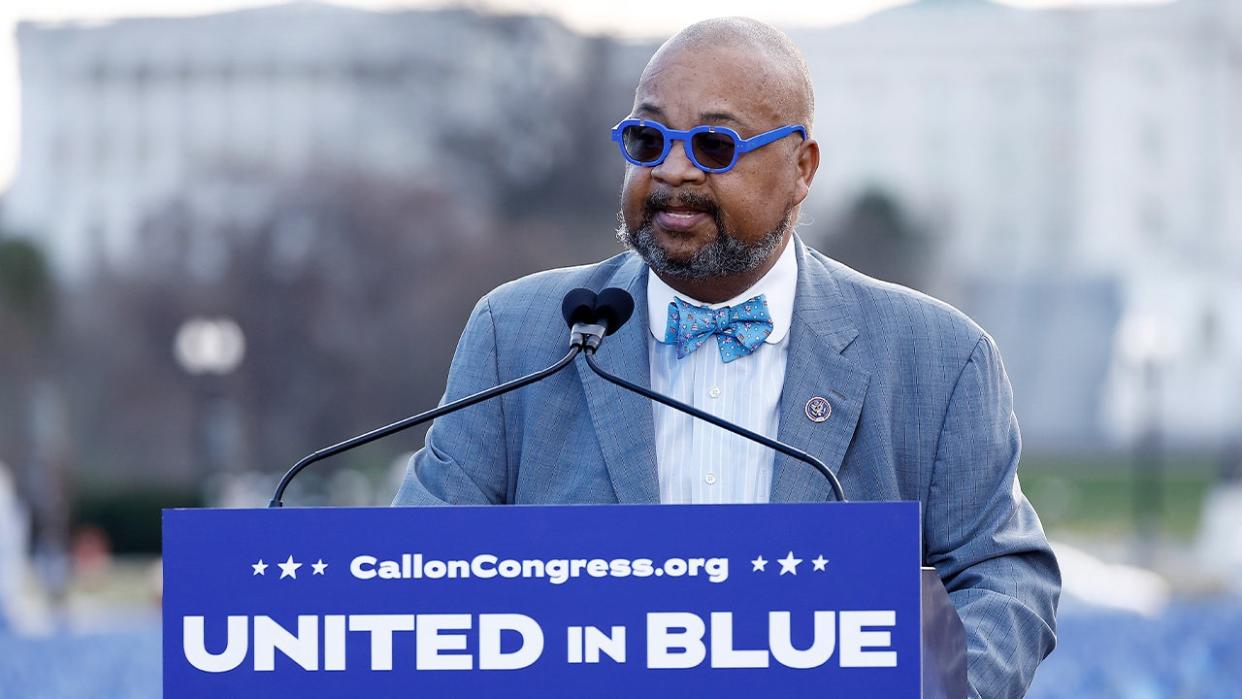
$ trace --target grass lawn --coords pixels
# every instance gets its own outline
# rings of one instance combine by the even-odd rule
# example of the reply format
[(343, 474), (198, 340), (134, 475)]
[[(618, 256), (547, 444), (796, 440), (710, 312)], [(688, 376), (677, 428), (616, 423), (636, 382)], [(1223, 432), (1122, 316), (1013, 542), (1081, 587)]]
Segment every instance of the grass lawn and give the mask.
[(1160, 465), (1159, 476), (1146, 476), (1142, 482), (1151, 486), (1145, 501), (1138, 491), (1135, 461), (1122, 458), (1082, 459), (1051, 459), (1034, 456), (1023, 459), (1019, 471), (1023, 490), (1036, 508), (1046, 529), (1055, 536), (1059, 532), (1095, 535), (1120, 535), (1135, 531), (1138, 511), (1150, 512), (1157, 529), (1166, 536), (1187, 540), (1197, 532), (1203, 499), (1217, 478), (1216, 465), (1208, 459), (1170, 456)]

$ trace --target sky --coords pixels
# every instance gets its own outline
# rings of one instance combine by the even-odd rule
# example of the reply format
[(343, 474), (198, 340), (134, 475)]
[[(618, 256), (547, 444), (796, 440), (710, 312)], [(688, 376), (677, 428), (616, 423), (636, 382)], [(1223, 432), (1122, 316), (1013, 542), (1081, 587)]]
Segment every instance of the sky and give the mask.
[[(587, 33), (615, 33), (617, 26), (633, 27), (635, 17), (648, 16), (630, 38), (666, 37), (685, 25), (713, 16), (747, 15), (782, 27), (828, 25), (854, 20), (883, 9), (904, 4), (912, 0), (870, 0), (772, 1), (756, 4), (754, 0), (697, 0), (673, 3), (668, 0), (624, 0), (620, 3), (591, 0), (461, 0), (457, 2), (442, 0), (333, 0), (337, 4), (381, 10), (408, 7), (442, 7), (448, 5), (466, 5), (483, 10), (552, 14), (570, 26)], [(19, 91), (14, 33), (18, 21), (101, 21), (124, 16), (168, 16), (204, 14), (241, 8), (273, 4), (272, 0), (0, 0), (0, 192), (6, 191), (17, 166), (19, 130)], [(1032, 8), (1159, 2), (1163, 0), (1005, 0), (1009, 5)]]

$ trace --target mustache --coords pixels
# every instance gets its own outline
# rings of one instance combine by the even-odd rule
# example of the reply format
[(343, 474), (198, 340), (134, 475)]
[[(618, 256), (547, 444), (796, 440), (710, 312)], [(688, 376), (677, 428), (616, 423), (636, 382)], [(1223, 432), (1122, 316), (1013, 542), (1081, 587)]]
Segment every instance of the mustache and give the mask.
[(718, 217), (719, 208), (712, 198), (704, 194), (689, 191), (680, 193), (675, 196), (666, 190), (659, 190), (650, 194), (645, 201), (644, 208), (645, 219), (650, 220), (656, 213), (672, 208), (682, 208), (702, 212), (714, 218)]

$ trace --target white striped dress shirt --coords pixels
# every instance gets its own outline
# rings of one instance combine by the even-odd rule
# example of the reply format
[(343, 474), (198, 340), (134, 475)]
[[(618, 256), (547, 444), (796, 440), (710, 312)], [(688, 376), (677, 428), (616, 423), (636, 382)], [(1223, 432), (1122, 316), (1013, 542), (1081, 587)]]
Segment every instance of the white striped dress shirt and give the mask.
[[(794, 244), (788, 242), (773, 268), (747, 291), (723, 303), (704, 304), (674, 291), (654, 273), (649, 273), (647, 290), (650, 331), (649, 346), (652, 389), (774, 439), (779, 428), (779, 403), (787, 364), (788, 340), (797, 281), (797, 263)], [(654, 405), (656, 451), (661, 503), (763, 503), (769, 500), (775, 452), (765, 447), (658, 403)], [(714, 308), (736, 305), (761, 294), (765, 295), (774, 327), (764, 343), (751, 354), (724, 364), (714, 337), (684, 359), (678, 359), (676, 345), (663, 343), (668, 317), (668, 307), (675, 295), (690, 303)]]

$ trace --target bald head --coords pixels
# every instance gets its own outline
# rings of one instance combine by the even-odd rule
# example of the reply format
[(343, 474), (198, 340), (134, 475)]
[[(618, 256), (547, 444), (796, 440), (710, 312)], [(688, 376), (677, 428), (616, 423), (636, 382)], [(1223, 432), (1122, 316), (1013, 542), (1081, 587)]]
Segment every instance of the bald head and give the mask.
[(765, 97), (784, 123), (804, 124), (810, 129), (814, 115), (814, 94), (810, 74), (800, 49), (784, 33), (768, 24), (745, 17), (711, 18), (686, 27), (663, 44), (651, 58), (640, 80), (640, 86), (657, 73), (673, 58), (683, 58), (688, 54), (704, 61), (723, 54), (742, 55), (752, 69), (755, 83), (764, 86)]
[[(819, 163), (819, 145), (809, 134), (785, 127), (811, 125), (814, 108), (812, 88), (805, 62), (790, 38), (768, 25), (744, 17), (707, 20), (686, 28), (661, 46), (647, 65), (637, 85), (631, 119), (652, 123), (636, 128), (632, 124), (617, 134), (628, 163), (622, 189), (621, 240), (635, 250), (659, 277), (686, 297), (709, 303), (733, 299), (763, 276), (786, 248)], [(646, 147), (648, 157), (633, 159), (626, 133), (636, 147)], [(727, 147), (739, 137), (748, 143), (747, 149)], [(730, 161), (725, 168), (704, 165), (703, 156), (710, 162)], [(714, 132), (719, 135), (700, 139), (700, 135)]]

